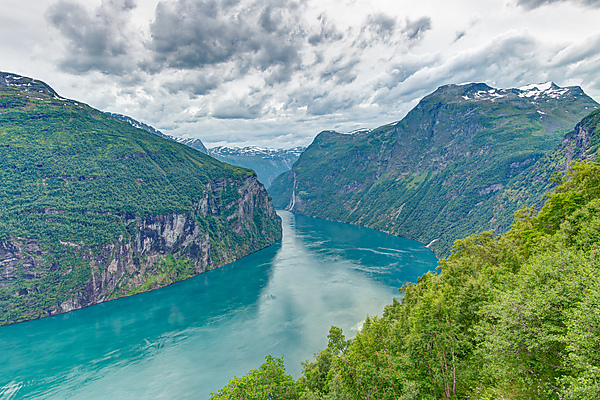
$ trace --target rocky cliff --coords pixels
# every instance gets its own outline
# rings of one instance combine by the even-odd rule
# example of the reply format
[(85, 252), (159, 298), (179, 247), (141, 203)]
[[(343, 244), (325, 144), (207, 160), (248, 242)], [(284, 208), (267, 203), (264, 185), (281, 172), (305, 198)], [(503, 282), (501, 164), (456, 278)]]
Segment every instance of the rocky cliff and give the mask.
[[(122, 214), (118, 216), (129, 233), (121, 235), (116, 242), (95, 246), (87, 246), (70, 242), (59, 242), (59, 246), (70, 247), (87, 265), (85, 284), (70, 293), (64, 298), (57, 296), (55, 303), (43, 309), (29, 310), (15, 319), (33, 319), (77, 309), (123, 296), (158, 288), (224, 265), (272, 243), (281, 237), (276, 225), (277, 217), (263, 186), (259, 184), (253, 175), (239, 182), (228, 182), (238, 185), (240, 194), (239, 199), (224, 207), (220, 201), (222, 192), (228, 183), (219, 178), (207, 186), (206, 196), (193, 205), (193, 212), (138, 216), (131, 214)], [(34, 238), (0, 240), (0, 287), (12, 286), (24, 277), (32, 282), (49, 278), (56, 269), (67, 275), (73, 272), (58, 265), (52, 265), (48, 268), (46, 255), (60, 249), (48, 248)], [(204, 221), (210, 218), (220, 219), (224, 213), (228, 214), (227, 219), (236, 221), (229, 227), (235, 234), (236, 239), (228, 231), (212, 232)], [(22, 283), (9, 296), (25, 300), (34, 298), (37, 287), (21, 287)], [(255, 227), (255, 217), (262, 212), (271, 222), (270, 226)], [(4, 310), (6, 319), (18, 310)]]

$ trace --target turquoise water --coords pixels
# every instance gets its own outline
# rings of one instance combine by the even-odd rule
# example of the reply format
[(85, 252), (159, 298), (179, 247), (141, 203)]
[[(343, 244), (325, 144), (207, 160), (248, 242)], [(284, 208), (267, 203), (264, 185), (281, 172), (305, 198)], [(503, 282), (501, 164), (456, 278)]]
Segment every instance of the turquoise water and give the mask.
[(283, 221), (284, 235), (282, 241), (231, 264), (159, 290), (113, 301), (53, 317), (0, 328), (0, 399), (26, 398), (65, 399), (197, 398), (206, 400), (211, 392), (221, 388), (232, 378), (260, 365), (265, 355), (284, 356), (287, 371), (296, 377), (300, 374), (300, 362), (327, 345), (326, 335), (331, 325), (341, 326), (348, 337), (354, 335), (367, 314), (377, 316), (398, 292), (397, 288), (436, 267), (435, 255), (419, 243), (360, 227), (279, 212)]

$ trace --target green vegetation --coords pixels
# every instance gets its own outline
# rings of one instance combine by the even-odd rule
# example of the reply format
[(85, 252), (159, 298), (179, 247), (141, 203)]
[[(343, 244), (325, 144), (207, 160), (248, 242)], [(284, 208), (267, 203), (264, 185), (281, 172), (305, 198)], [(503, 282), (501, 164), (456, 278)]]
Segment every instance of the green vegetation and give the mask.
[(140, 285), (131, 287), (118, 287), (111, 293), (110, 298), (112, 299), (144, 292), (150, 290), (168, 285), (188, 278), (196, 275), (193, 263), (188, 259), (178, 259), (169, 254), (160, 261), (155, 269), (143, 271), (144, 282)]
[(271, 356), (265, 356), (265, 362), (257, 369), (252, 370), (247, 374), (240, 378), (236, 378), (217, 393), (211, 393), (210, 400), (242, 400), (265, 399), (272, 399), (285, 400), (298, 398), (298, 386), (293, 380), (291, 376), (285, 373), (283, 358), (275, 358)]
[[(303, 363), (303, 374), (297, 381), (284, 384), (294, 393), (286, 397), (258, 394), (253, 399), (283, 398), (302, 399), (430, 399), (453, 398), (486, 399), (590, 399), (600, 397), (600, 251), (600, 162), (575, 162), (567, 174), (558, 177), (559, 185), (547, 195), (544, 207), (538, 213), (532, 208), (524, 208), (517, 212), (510, 230), (499, 236), (485, 232), (455, 241), (451, 256), (439, 262), (439, 273), (427, 273), (414, 284), (404, 285), (402, 299), (387, 306), (381, 317), (368, 317), (356, 338), (346, 340), (338, 327), (330, 330), (328, 347), (315, 355), (315, 360)], [(268, 387), (272, 383), (254, 379), (257, 372), (253, 371), (247, 376), (230, 382), (227, 393), (234, 393), (243, 382), (252, 382), (251, 387)]]
[[(278, 177), (269, 189), (277, 208), (290, 206), (292, 193), (296, 194), (294, 213), (361, 225), (428, 243), (437, 239), (431, 247), (439, 257), (448, 255), (454, 241), (472, 232), (493, 229), (500, 232), (508, 229), (514, 212), (525, 205), (538, 201), (551, 185), (546, 172), (564, 169), (567, 156), (545, 159), (581, 119), (599, 105), (579, 88), (562, 89), (561, 97), (542, 96), (538, 99), (524, 96), (517, 90), (497, 91), (484, 84), (444, 86), (425, 98), (400, 122), (380, 127), (372, 131), (349, 135), (322, 131), (300, 157), (291, 171)], [(594, 125), (592, 119), (581, 126)]]
[[(19, 84), (0, 87), (0, 260), (5, 261), (0, 269), (0, 325), (42, 317), (60, 311), (59, 305), (70, 300), (84, 306), (105, 299), (132, 294), (166, 285), (221, 265), (271, 244), (282, 236), (279, 220), (270, 205), (264, 190), (253, 197), (253, 203), (242, 207), (239, 189), (243, 183), (256, 179), (254, 171), (225, 164), (186, 146), (134, 127), (86, 105), (58, 97), (53, 90), (41, 82), (22, 77), (13, 81)], [(164, 217), (173, 214), (186, 215), (188, 235), (194, 235), (211, 244), (204, 247), (197, 243), (165, 245), (156, 234), (161, 229), (148, 227), (168, 223)], [(116, 256), (128, 261), (131, 267), (108, 273), (107, 268)], [(110, 287), (114, 273), (125, 274), (117, 279), (122, 286)], [(251, 207), (268, 207), (257, 217)], [(250, 208), (249, 215), (235, 213), (244, 207)], [(141, 242), (145, 239), (155, 247), (150, 250)], [(159, 255), (148, 258), (148, 251), (157, 251)], [(209, 265), (197, 264), (204, 259), (209, 260)], [(178, 254), (165, 254), (170, 249)]]

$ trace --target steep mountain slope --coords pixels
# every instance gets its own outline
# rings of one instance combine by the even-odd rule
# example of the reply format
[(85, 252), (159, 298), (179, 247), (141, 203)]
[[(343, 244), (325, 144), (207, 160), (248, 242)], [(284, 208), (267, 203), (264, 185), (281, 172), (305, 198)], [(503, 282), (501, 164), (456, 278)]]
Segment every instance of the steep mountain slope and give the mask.
[(499, 226), (504, 227), (512, 222), (512, 215), (508, 215), (504, 209), (515, 210), (525, 206), (542, 205), (542, 196), (546, 193), (557, 183), (554, 176), (567, 170), (572, 161), (579, 160), (591, 161), (597, 158), (600, 145), (600, 110), (596, 110), (587, 116), (575, 126), (574, 130), (566, 135), (559, 145), (514, 179), (502, 190), (497, 193), (483, 208), (488, 208)]
[(189, 138), (177, 137), (165, 134), (159, 130), (149, 125), (122, 114), (114, 113), (108, 113), (108, 114), (120, 120), (125, 121), (129, 123), (134, 127), (146, 130), (148, 132), (153, 133), (164, 138), (176, 141), (184, 144), (195, 149), (200, 151), (205, 154), (208, 154), (208, 151), (200, 139), (196, 138)]
[(188, 147), (136, 128), (84, 104), (62, 98), (42, 82), (11, 74), (0, 73), (0, 325), (48, 316), (123, 296), (161, 287), (222, 265), (269, 245), (281, 238), (281, 225), (264, 188), (257, 180), (254, 171), (225, 164)]
[[(492, 206), (502, 192), (549, 151), (555, 148), (579, 120), (599, 106), (578, 87), (560, 88), (552, 83), (515, 89), (495, 89), (480, 83), (444, 86), (424, 98), (402, 121), (369, 131), (348, 135), (329, 131), (320, 133), (298, 160), (291, 171), (278, 177), (269, 190), (276, 207), (293, 209), (297, 213), (363, 225), (430, 244), (438, 255), (447, 254), (454, 240), (475, 231), (486, 229), (505, 229), (512, 218), (517, 203)], [(526, 196), (526, 201), (537, 201), (537, 192)]]
[(209, 149), (209, 154), (214, 157), (220, 160), (231, 164), (249, 168), (256, 171), (259, 181), (269, 188), (273, 180), (281, 174), (289, 170), (305, 149), (304, 147), (298, 147), (290, 149), (266, 149), (252, 146), (241, 148), (233, 148), (220, 146)]
[[(328, 335), (328, 347), (315, 354), (314, 361), (302, 362), (302, 374), (297, 381), (285, 374), (283, 360), (268, 356), (265, 363), (241, 377), (232, 379), (224, 388), (211, 395), (211, 400), (242, 398), (250, 391), (257, 394), (276, 391), (288, 394), (290, 399), (528, 399), (599, 399), (600, 342), (598, 338), (600, 315), (597, 311), (600, 295), (600, 162), (575, 162), (566, 174), (560, 174), (561, 183), (548, 193), (543, 208), (537, 212), (520, 213), (508, 231), (501, 235), (484, 232), (458, 240), (451, 256), (439, 262), (439, 271), (425, 273), (414, 283), (403, 285), (401, 302), (395, 299), (385, 308), (381, 317), (367, 316), (359, 332), (347, 341), (341, 328), (332, 326)], [(586, 121), (593, 130), (589, 144), (598, 140), (598, 113)]]

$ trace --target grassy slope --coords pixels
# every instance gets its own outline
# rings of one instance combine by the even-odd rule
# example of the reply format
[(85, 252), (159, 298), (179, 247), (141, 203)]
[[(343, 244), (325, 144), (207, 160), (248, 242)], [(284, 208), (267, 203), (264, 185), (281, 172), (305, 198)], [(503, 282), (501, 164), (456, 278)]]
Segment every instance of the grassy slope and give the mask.
[[(0, 112), (0, 170), (3, 192), (0, 201), (4, 237), (32, 235), (38, 230), (52, 229), (62, 240), (78, 241), (83, 239), (64, 235), (58, 227), (64, 215), (88, 213), (90, 220), (105, 220), (110, 227), (112, 219), (101, 214), (131, 213), (136, 215), (191, 211), (192, 202), (198, 201), (204, 193), (204, 186), (216, 177), (233, 178), (254, 174), (251, 170), (226, 165), (187, 147), (135, 128), (84, 105), (50, 99), (39, 94), (34, 97), (24, 95), (17, 89), (4, 87), (0, 89), (1, 98), (20, 99), (27, 103), (20, 107), (3, 108)], [(111, 241), (120, 233), (118, 229), (108, 229), (104, 238), (85, 237), (86, 244)], [(58, 211), (55, 222), (46, 222), (47, 216), (39, 217), (49, 211)], [(34, 221), (39, 222), (40, 226), (33, 227)]]

